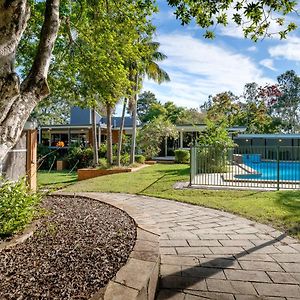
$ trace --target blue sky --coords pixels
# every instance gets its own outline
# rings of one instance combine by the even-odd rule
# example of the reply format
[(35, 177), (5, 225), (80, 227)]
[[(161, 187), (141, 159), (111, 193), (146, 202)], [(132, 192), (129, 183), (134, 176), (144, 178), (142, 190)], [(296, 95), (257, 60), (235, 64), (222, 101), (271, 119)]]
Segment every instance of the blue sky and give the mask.
[[(198, 107), (206, 101), (209, 95), (230, 90), (239, 96), (243, 92), (244, 84), (254, 81), (262, 85), (276, 81), (277, 76), (288, 70), (293, 69), (300, 75), (300, 28), (291, 34), (285, 41), (277, 38), (267, 39), (255, 43), (244, 38), (241, 29), (230, 23), (227, 27), (219, 27), (216, 31), (216, 38), (212, 40), (203, 39), (201, 29), (194, 24), (183, 27), (173, 14), (172, 8), (167, 5), (166, 1), (160, 0), (159, 5), (160, 11), (154, 18), (154, 22), (157, 27), (157, 34), (155, 40), (161, 43), (161, 50), (169, 58), (160, 64), (168, 73), (171, 78), (171, 82), (159, 85), (145, 79), (143, 90), (151, 90), (161, 102), (172, 101), (181, 106), (190, 107)], [(274, 23), (271, 30), (278, 31)]]

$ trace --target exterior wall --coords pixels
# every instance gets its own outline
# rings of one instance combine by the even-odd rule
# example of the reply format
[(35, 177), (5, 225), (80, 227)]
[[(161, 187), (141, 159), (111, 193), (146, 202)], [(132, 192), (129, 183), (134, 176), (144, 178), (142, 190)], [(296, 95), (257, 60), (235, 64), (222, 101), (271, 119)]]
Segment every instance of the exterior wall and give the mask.
[[(117, 144), (118, 143), (119, 131), (120, 130), (116, 129), (114, 130), (113, 128), (112, 133), (112, 142), (113, 144)], [(101, 132), (103, 134), (107, 136), (107, 131), (106, 129), (102, 129)], [(127, 131), (123, 130), (123, 134), (126, 134), (126, 132)]]
[[(117, 144), (118, 142), (119, 134), (119, 130), (112, 130), (112, 142), (113, 144)], [(123, 133), (125, 132), (124, 130)]]
[(263, 159), (277, 159), (277, 156), (281, 160), (287, 161), (292, 160), (300, 160), (300, 154), (298, 148), (300, 144), (300, 139), (294, 138), (253, 138), (249, 139), (243, 138), (237, 138), (233, 141), (240, 146), (239, 152), (242, 153), (249, 153), (249, 152), (253, 153), (260, 154)]
[(3, 175), (5, 179), (16, 181), (17, 180), (21, 177), (26, 175), (26, 171), (27, 149), (27, 141), (26, 132), (23, 132), (18, 142), (13, 149), (9, 151), (9, 152), (2, 163), (2, 175)]
[(37, 183), (36, 181), (37, 163), (37, 134), (36, 130), (27, 130), (22, 133), (21, 137), (16, 145), (7, 155), (2, 163), (2, 168), (1, 172), (5, 179), (9, 180), (16, 181), (20, 178), (26, 176), (28, 184), (30, 189), (35, 191)]

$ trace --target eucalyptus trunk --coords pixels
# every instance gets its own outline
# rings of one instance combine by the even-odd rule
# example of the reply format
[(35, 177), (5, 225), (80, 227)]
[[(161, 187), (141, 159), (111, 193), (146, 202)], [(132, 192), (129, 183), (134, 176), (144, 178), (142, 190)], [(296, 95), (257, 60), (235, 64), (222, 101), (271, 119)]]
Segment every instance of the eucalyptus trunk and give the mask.
[(136, 82), (135, 86), (134, 91), (135, 92), (134, 97), (132, 113), (132, 125), (133, 123), (132, 132), (132, 140), (131, 147), (130, 164), (136, 163), (135, 162), (135, 157), (136, 145), (137, 125), (136, 127), (137, 119), (137, 108), (138, 96), (138, 92), (139, 78), (137, 73), (136, 75), (135, 82)]
[(97, 136), (96, 119), (96, 112), (94, 107), (92, 110), (92, 131), (93, 149), (93, 165), (94, 167), (98, 165), (98, 159), (99, 161), (98, 154), (98, 147)]
[(125, 115), (127, 103), (127, 98), (124, 98), (123, 108), (122, 113), (121, 122), (119, 130), (118, 139), (118, 144), (117, 161), (117, 166), (120, 166), (121, 164), (121, 156), (122, 146), (123, 138), (123, 134), (125, 119)]
[(110, 165), (114, 164), (113, 163), (112, 138), (112, 109), (110, 104), (106, 104), (107, 116), (107, 160)]
[(0, 0), (0, 101), (0, 162), (4, 159), (9, 150), (16, 144), (21, 134), (25, 124), (35, 106), (50, 93), (47, 82), (47, 78), (51, 57), (59, 26), (59, 0), (47, 0), (44, 15), (44, 22), (41, 29), (40, 41), (37, 50), (32, 66), (26, 78), (20, 84), (20, 78), (14, 68), (16, 51), (30, 16), (30, 6), (28, 0)]

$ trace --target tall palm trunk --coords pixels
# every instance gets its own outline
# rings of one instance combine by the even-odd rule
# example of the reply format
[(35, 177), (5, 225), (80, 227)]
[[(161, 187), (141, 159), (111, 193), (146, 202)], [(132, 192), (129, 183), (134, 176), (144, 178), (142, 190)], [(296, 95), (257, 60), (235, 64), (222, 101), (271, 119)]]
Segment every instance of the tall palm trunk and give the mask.
[(110, 165), (114, 164), (113, 163), (112, 146), (112, 124), (111, 120), (112, 114), (112, 109), (110, 104), (108, 103), (106, 104), (107, 116), (107, 160)]
[(125, 115), (127, 103), (127, 98), (124, 98), (123, 108), (122, 113), (121, 122), (118, 137), (118, 144), (117, 161), (117, 166), (120, 166), (121, 164), (121, 156), (122, 144), (123, 132), (125, 119)]
[(96, 112), (94, 107), (92, 110), (92, 132), (93, 150), (93, 166), (96, 167), (94, 166), (98, 165), (98, 149), (97, 136), (96, 119)]
[(133, 122), (132, 135), (131, 151), (130, 160), (130, 164), (133, 164), (135, 161), (136, 140), (136, 132), (137, 114), (137, 108), (138, 96), (138, 92), (139, 78), (138, 74), (134, 75), (136, 76), (135, 81), (136, 81), (135, 88), (134, 102), (133, 106), (132, 115), (132, 124)]

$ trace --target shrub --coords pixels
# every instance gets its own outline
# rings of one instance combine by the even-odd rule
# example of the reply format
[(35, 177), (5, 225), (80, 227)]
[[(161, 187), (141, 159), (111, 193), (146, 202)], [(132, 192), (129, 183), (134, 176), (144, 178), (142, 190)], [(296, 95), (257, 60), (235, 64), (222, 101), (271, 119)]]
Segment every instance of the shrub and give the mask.
[(101, 144), (98, 151), (99, 158), (105, 158), (107, 154), (107, 144), (105, 143), (101, 143)]
[(168, 120), (166, 120), (162, 117), (157, 117), (150, 122), (143, 126), (143, 127), (139, 132), (137, 142), (138, 148), (140, 148), (147, 159), (155, 156), (159, 154), (161, 144), (165, 138), (178, 138), (178, 133), (175, 125), (174, 125)]
[(198, 152), (198, 169), (200, 173), (220, 173), (227, 172), (227, 149), (221, 146), (217, 147), (217, 146), (214, 147), (210, 146), (208, 147), (204, 147), (199, 149)]
[(142, 155), (135, 155), (135, 160), (137, 163), (144, 164), (145, 162), (145, 157)]
[(175, 150), (175, 162), (177, 163), (186, 164), (190, 162), (190, 152), (188, 150), (184, 150), (178, 149), (180, 150)]
[(121, 155), (121, 164), (124, 165), (129, 165), (130, 159), (130, 155), (127, 153), (123, 154), (125, 155)]
[(100, 170), (101, 169), (108, 169), (109, 167), (109, 163), (108, 165), (107, 159), (103, 158), (100, 158), (98, 162)]
[(29, 192), (24, 178), (16, 182), (4, 182), (0, 188), (0, 236), (4, 237), (9, 236), (15, 233), (24, 228), (25, 225), (32, 221), (32, 220), (36, 214), (36, 208), (41, 199), (40, 195)]
[(93, 152), (92, 148), (87, 148), (73, 147), (75, 148), (71, 148), (68, 154), (67, 160), (71, 168), (75, 166), (76, 162), (77, 164), (77, 168), (83, 168), (91, 166), (93, 163)]

